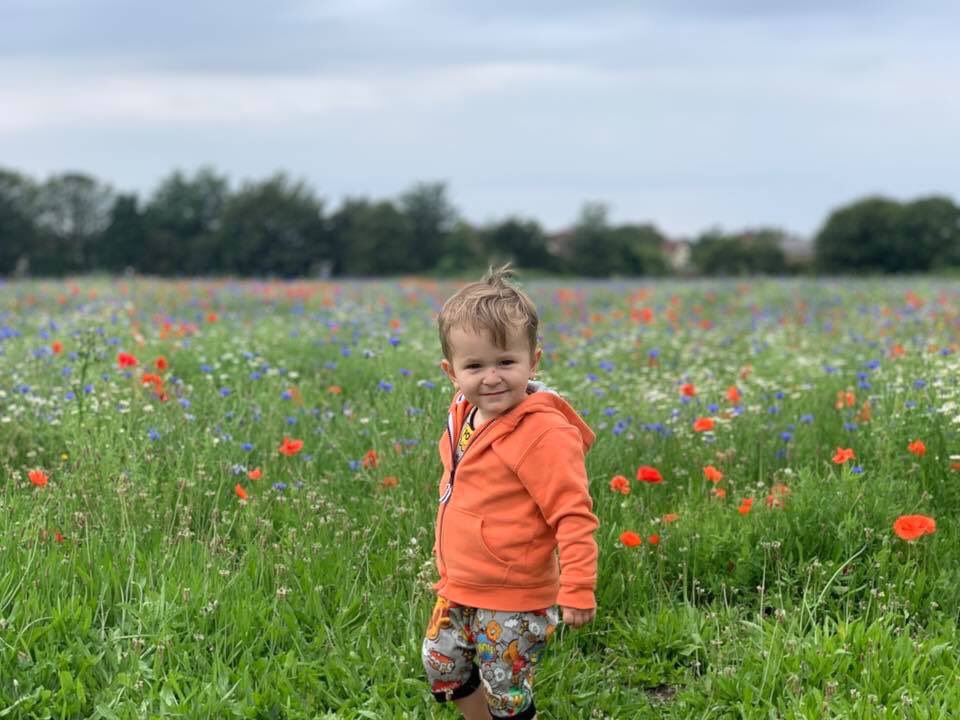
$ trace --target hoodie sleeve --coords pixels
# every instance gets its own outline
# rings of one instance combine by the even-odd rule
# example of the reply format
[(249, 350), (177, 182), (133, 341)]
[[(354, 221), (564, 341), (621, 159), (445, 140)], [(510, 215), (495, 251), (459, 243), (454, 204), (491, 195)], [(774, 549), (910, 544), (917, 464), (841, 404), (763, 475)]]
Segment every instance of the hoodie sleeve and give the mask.
[(596, 584), (598, 550), (593, 534), (600, 522), (592, 512), (592, 505), (584, 459), (583, 442), (578, 430), (572, 426), (550, 428), (539, 437), (522, 457), (516, 468), (518, 477), (539, 507), (546, 521), (555, 530), (560, 556), (560, 587), (557, 602), (560, 606), (581, 609), (592, 609), (596, 606), (594, 592)]

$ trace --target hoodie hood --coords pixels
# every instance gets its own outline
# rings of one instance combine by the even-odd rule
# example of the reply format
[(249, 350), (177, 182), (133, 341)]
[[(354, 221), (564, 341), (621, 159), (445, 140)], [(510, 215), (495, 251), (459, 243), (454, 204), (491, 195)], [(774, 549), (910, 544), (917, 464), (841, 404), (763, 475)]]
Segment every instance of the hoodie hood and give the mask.
[[(578, 429), (582, 439), (585, 454), (595, 441), (595, 434), (568, 402), (554, 390), (542, 383), (531, 381), (527, 387), (527, 397), (520, 403), (505, 413), (490, 421), (491, 425), (485, 433), (484, 444), (491, 442), (515, 429), (527, 415), (538, 413), (558, 414), (564, 420)], [(454, 396), (448, 415), (448, 433), (452, 443), (465, 418), (473, 407), (459, 391)]]

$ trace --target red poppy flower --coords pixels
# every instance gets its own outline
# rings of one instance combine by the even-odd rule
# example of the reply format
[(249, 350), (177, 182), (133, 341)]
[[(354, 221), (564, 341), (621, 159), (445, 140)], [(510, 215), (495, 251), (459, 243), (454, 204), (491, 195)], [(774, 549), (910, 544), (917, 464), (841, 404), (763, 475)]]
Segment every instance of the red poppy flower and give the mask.
[(716, 487), (711, 490), (711, 494), (717, 499), (721, 499), (726, 497), (726, 491), (724, 488)]
[(655, 533), (648, 536), (647, 541), (650, 545), (658, 545), (660, 541), (660, 535)]
[(166, 370), (169, 366), (168, 360), (164, 356), (160, 356), (155, 359), (154, 364), (158, 371), (162, 371)]
[(695, 420), (693, 427), (695, 432), (701, 432), (712, 431), (714, 428), (714, 419), (707, 417), (700, 417)]
[(727, 399), (730, 403), (734, 405), (738, 404), (741, 398), (741, 394), (739, 390), (736, 385), (732, 385), (727, 388), (726, 395)]
[(240, 500), (248, 500), (248, 495), (242, 486), (238, 483), (236, 484), (234, 489), (236, 494)]
[(753, 498), (743, 498), (738, 508), (738, 512), (742, 515), (746, 515), (751, 511), (753, 503)]
[(850, 448), (837, 448), (832, 458), (833, 463), (840, 465), (845, 463), (855, 457), (854, 451)]
[(29, 470), (27, 474), (30, 481), (34, 486), (43, 487), (48, 484), (48, 475), (42, 470), (39, 469)]
[(925, 443), (921, 440), (917, 439), (909, 444), (907, 449), (911, 453), (918, 457), (922, 457), (926, 452), (926, 448)]
[(388, 488), (397, 487), (399, 481), (397, 477), (393, 476), (385, 476), (381, 482), (381, 486), (384, 488)]
[(707, 465), (709, 466), (704, 467), (703, 471), (705, 478), (714, 483), (719, 482), (723, 477), (723, 473), (716, 468), (712, 465)]
[(121, 369), (130, 367), (134, 367), (138, 365), (138, 361), (136, 357), (129, 353), (119, 352), (117, 356), (117, 361), (118, 365)]
[(54, 341), (51, 345), (51, 351), (55, 354), (60, 354), (63, 350), (63, 346), (62, 342), (58, 341)]
[(289, 438), (285, 436), (281, 445), (278, 449), (279, 452), (287, 456), (292, 456), (297, 454), (302, 448), (304, 444), (303, 440)]
[(59, 543), (63, 543), (65, 539), (65, 537), (58, 529), (56, 532), (55, 530), (54, 538), (55, 542)]
[(669, 524), (676, 521), (680, 519), (680, 515), (676, 513), (668, 513), (661, 518), (664, 523)]
[(641, 537), (632, 531), (624, 531), (619, 537), (620, 542), (627, 547), (635, 547), (639, 545), (643, 542)]
[(933, 533), (936, 529), (936, 524), (934, 519), (930, 517), (922, 515), (904, 515), (897, 518), (893, 525), (893, 530), (896, 535), (902, 539), (908, 541), (913, 541), (924, 535)]
[(630, 494), (630, 484), (626, 477), (622, 475), (615, 475), (610, 482), (610, 489), (615, 492), (618, 492), (624, 495)]
[(248, 471), (247, 475), (250, 480), (259, 480), (262, 476), (262, 472), (261, 468), (257, 467)]
[(366, 452), (362, 460), (362, 468), (376, 468), (379, 463), (379, 458), (378, 453), (372, 449)]
[(342, 388), (337, 385), (332, 385), (327, 388), (327, 392), (331, 394), (342, 394)]
[(162, 378), (158, 375), (150, 373), (143, 373), (141, 380), (141, 384), (146, 385), (151, 384), (158, 389), (162, 386), (163, 382)]
[(216, 323), (218, 320), (218, 315), (214, 312), (210, 312), (207, 316), (207, 322), (213, 324), (211, 323)]
[(692, 397), (696, 395), (696, 389), (694, 385), (690, 383), (686, 383), (681, 386), (680, 390), (681, 394), (687, 397)]
[(660, 472), (655, 468), (648, 466), (640, 466), (637, 471), (637, 478), (639, 481), (657, 484), (663, 482), (663, 478)]

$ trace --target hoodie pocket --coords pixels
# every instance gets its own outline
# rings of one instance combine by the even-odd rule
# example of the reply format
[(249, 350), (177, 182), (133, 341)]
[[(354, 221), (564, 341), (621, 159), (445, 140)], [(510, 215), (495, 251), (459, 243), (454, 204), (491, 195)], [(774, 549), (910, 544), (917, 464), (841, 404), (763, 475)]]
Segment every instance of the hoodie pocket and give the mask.
[(440, 540), (443, 560), (449, 578), (463, 585), (481, 586), (500, 585), (504, 584), (512, 565), (499, 558), (489, 547), (484, 537), (482, 516), (453, 507), (446, 507)]

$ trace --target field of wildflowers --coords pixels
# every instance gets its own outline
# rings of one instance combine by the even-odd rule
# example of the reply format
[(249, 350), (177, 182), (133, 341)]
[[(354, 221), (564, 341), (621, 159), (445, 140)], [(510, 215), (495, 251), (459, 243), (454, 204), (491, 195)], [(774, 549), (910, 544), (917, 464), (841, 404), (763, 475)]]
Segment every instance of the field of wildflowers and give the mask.
[[(451, 390), (440, 369), (434, 316), (454, 285), (429, 281), (310, 283), (90, 280), (0, 284), (0, 718), (453, 718), (431, 700), (418, 655), (432, 600), (432, 524), (440, 469), (436, 450)], [(960, 548), (955, 520), (960, 501), (960, 287), (928, 279), (686, 283), (528, 283), (543, 316), (541, 379), (570, 398), (599, 436), (586, 461), (601, 527), (598, 619), (581, 630), (558, 629), (536, 680), (542, 718), (947, 718), (960, 716)]]

